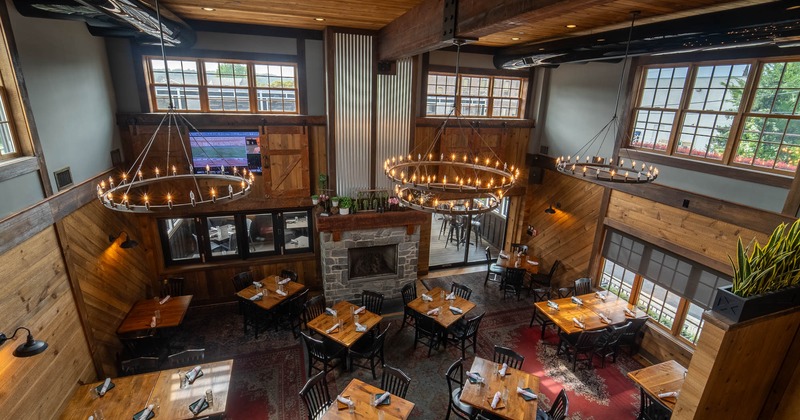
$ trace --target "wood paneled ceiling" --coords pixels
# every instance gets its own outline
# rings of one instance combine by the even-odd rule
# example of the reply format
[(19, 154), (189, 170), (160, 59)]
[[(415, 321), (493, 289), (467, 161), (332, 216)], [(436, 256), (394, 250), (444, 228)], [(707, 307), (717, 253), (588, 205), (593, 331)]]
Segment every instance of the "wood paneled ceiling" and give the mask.
[[(602, 32), (627, 26), (630, 21), (630, 11), (641, 11), (637, 23), (645, 24), (769, 2), (769, 0), (740, 0), (734, 1), (700, 0), (540, 0), (545, 6), (499, 25), (494, 25), (485, 36), (481, 36), (475, 44), (496, 47), (505, 47)], [(161, 0), (161, 4), (185, 20), (200, 20), (320, 30), (332, 26), (378, 30), (423, 2), (431, 1), (443, 4), (443, 0), (318, 0), (296, 1), (262, 0), (245, 1), (225, 0)], [(573, 29), (566, 25), (576, 25)]]

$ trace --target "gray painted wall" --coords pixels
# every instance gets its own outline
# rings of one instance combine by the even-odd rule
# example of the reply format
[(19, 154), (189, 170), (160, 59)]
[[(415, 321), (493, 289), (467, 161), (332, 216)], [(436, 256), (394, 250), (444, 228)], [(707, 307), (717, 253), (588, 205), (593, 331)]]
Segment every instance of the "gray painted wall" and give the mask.
[(55, 190), (55, 181), (52, 172), (70, 166), (74, 184), (87, 180), (112, 167), (110, 155), (110, 150), (121, 147), (115, 123), (116, 103), (109, 70), (104, 39), (89, 35), (84, 23), (23, 17), (11, 6), (9, 13), (32, 109), (52, 185)]
[(307, 93), (308, 115), (326, 115), (325, 87), (324, 68), (324, 45), (322, 40), (306, 40), (306, 57)]
[(0, 197), (4, 197), (0, 200), (0, 220), (10, 215), (30, 206), (45, 198), (40, 185), (38, 172), (32, 172), (0, 183)]
[[(531, 140), (549, 147), (549, 155), (553, 157), (573, 155), (594, 137), (611, 118), (622, 64), (589, 63), (585, 64), (568, 64), (549, 70), (549, 80), (542, 88), (548, 89), (538, 123), (540, 127), (540, 138)], [(675, 168), (661, 165), (657, 183), (679, 189), (766, 210), (780, 212), (788, 192), (786, 189), (774, 187)], [(599, 150), (600, 156), (608, 156), (613, 149), (614, 139), (610, 137)], [(598, 153), (599, 139), (590, 151), (593, 155)], [(620, 117), (626, 117), (625, 110), (620, 110)], [(623, 97), (620, 107), (625, 106)]]

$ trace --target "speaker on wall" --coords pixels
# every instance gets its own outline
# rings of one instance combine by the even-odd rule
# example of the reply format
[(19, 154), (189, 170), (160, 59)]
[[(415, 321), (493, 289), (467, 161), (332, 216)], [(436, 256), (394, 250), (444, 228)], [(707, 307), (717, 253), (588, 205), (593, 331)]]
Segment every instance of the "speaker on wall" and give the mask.
[(543, 180), (544, 173), (544, 169), (540, 167), (529, 167), (529, 171), (528, 184), (541, 184)]

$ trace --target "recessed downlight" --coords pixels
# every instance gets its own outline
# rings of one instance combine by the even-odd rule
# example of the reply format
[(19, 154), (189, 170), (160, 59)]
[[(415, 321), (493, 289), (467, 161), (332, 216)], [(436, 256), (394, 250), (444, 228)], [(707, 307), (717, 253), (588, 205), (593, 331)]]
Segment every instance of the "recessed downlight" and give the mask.
[(521, 39), (518, 37), (512, 37), (511, 40), (513, 41), (517, 41)]
[(320, 22), (325, 21), (325, 18), (318, 17), (314, 18), (315, 21), (319, 21)]
[(595, 41), (599, 42), (603, 42), (607, 40), (604, 38), (599, 38)]
[(568, 24), (567, 23), (566, 28), (572, 29), (577, 27), (577, 25), (575, 24)]
[(216, 9), (211, 7), (202, 7), (202, 10), (207, 11), (216, 11)]

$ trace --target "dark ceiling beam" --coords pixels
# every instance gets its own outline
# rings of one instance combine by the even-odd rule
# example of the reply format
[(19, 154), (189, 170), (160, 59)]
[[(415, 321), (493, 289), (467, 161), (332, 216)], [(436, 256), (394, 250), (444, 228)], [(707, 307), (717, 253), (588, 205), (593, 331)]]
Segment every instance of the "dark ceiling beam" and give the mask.
[(458, 5), (457, 36), (461, 37), (477, 38), (517, 28), (524, 25), (532, 19), (543, 19), (558, 16), (574, 10), (584, 9), (599, 4), (607, 3), (607, 0), (515, 0), (488, 1), (484, 0), (459, 0)]
[(424, 0), (423, 2), (388, 24), (379, 31), (378, 38), (378, 60), (394, 60), (405, 57), (412, 56), (451, 45), (452, 41), (444, 36), (443, 31), (445, 0)]

